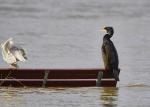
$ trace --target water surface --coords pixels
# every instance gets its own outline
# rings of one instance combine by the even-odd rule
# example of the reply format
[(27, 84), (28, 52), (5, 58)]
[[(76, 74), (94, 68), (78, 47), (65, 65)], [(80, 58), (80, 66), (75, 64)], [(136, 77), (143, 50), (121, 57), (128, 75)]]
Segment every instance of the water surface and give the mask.
[[(149, 107), (150, 105), (149, 101), (150, 97), (149, 90), (150, 92), (150, 75), (149, 71), (150, 67), (150, 27), (150, 1), (148, 0), (100, 0), (0, 0), (0, 42), (6, 41), (9, 37), (13, 37), (16, 43), (25, 48), (27, 52), (28, 60), (26, 63), (19, 63), (21, 68), (103, 68), (103, 64), (101, 56), (101, 46), (104, 33), (99, 32), (99, 29), (105, 26), (110, 25), (114, 27), (115, 31), (114, 37), (112, 39), (118, 51), (120, 62), (121, 73), (120, 76), (120, 81), (117, 88), (97, 88), (93, 87), (87, 88), (50, 88), (46, 89), (28, 88), (19, 89), (13, 88), (0, 88), (0, 107), (29, 107), (35, 105), (38, 107), (50, 106), (55, 107), (61, 106), (68, 107), (78, 106), (83, 107), (87, 106), (88, 107), (126, 107), (130, 106), (135, 107)], [(0, 56), (0, 65), (2, 69), (9, 66), (2, 60), (2, 56)]]

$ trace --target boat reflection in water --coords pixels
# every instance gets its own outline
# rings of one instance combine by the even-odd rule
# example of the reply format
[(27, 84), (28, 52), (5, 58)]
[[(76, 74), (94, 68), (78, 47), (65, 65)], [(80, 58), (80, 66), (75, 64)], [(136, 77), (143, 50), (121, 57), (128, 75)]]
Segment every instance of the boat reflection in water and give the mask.
[(104, 107), (117, 107), (118, 105), (117, 106), (118, 100), (118, 92), (119, 88), (115, 87), (102, 87), (101, 89), (100, 87), (101, 96), (100, 97), (101, 105)]

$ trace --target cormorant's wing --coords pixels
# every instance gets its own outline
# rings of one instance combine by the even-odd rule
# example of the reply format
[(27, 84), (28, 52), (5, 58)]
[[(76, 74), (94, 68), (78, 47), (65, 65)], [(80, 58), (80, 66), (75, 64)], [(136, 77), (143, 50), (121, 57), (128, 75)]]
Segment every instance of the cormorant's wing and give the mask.
[(110, 41), (111, 42), (106, 42), (105, 44), (105, 48), (107, 59), (107, 60), (112, 68), (118, 68), (118, 55), (113, 43)]
[(105, 66), (105, 68), (111, 69), (113, 72), (114, 77), (116, 81), (119, 81), (119, 75), (120, 69), (118, 69), (118, 65), (119, 63), (117, 51), (112, 41), (106, 41), (108, 40), (104, 41), (102, 48), (102, 52)]
[(102, 56), (105, 68), (108, 69), (109, 67), (109, 56), (108, 55), (109, 49), (106, 44), (107, 43), (103, 42), (102, 49)]

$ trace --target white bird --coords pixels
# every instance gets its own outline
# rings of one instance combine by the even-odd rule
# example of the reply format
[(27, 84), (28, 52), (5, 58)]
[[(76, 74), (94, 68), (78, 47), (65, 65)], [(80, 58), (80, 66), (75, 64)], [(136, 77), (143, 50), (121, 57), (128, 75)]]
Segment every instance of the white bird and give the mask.
[(16, 46), (15, 46), (12, 38), (9, 38), (8, 40), (1, 44), (2, 54), (3, 60), (5, 61), (12, 66), (16, 68), (18, 68), (17, 62), (20, 61), (25, 62), (27, 59), (26, 54), (23, 48)]

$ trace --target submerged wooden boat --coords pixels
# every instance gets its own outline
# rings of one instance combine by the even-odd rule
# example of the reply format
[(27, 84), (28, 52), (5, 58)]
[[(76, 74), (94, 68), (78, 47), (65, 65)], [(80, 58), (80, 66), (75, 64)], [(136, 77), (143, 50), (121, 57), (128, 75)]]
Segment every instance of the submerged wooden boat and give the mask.
[(112, 74), (109, 74), (107, 70), (103, 69), (98, 69), (92, 68), (90, 69), (0, 69), (0, 86), (4, 86), (21, 87), (27, 86), (36, 87), (54, 87), (58, 86), (63, 87), (77, 87), (94, 86), (111, 87), (115, 87), (117, 83), (114, 78)]

